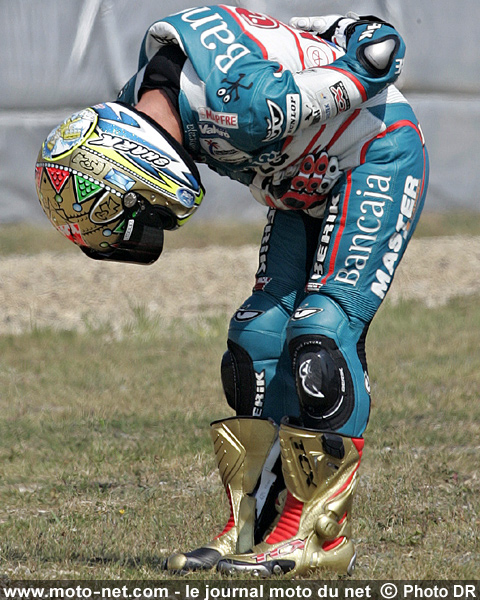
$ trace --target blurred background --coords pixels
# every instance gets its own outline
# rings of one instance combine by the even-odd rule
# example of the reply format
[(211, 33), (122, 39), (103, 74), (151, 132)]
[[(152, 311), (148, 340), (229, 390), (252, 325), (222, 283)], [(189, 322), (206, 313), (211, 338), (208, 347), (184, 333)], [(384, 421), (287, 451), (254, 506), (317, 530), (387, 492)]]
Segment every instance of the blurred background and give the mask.
[[(115, 99), (118, 91), (136, 70), (139, 47), (145, 31), (152, 22), (172, 13), (196, 5), (192, 0), (27, 0), (0, 0), (0, 159), (0, 223), (29, 222), (46, 222), (36, 197), (34, 186), (34, 165), (39, 148), (49, 131), (73, 111), (102, 101)], [(480, 210), (477, 191), (480, 181), (478, 141), (480, 132), (480, 54), (477, 42), (480, 5), (478, 0), (347, 0), (306, 0), (295, 2), (288, 0), (239, 0), (231, 3), (259, 12), (270, 13), (284, 21), (298, 15), (345, 13), (352, 10), (359, 14), (374, 14), (394, 24), (407, 43), (406, 63), (399, 86), (413, 106), (420, 120), (428, 144), (431, 160), (431, 177), (426, 209), (430, 211)], [(201, 171), (208, 194), (197, 219), (207, 218), (252, 220), (265, 212), (251, 197), (246, 188), (211, 173), (206, 168)]]

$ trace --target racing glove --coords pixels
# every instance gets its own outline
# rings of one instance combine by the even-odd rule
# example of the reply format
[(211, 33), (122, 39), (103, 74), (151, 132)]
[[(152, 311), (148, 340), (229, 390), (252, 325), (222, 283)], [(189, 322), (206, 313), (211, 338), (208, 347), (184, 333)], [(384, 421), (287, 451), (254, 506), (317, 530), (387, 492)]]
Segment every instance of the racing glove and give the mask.
[(296, 174), (290, 177), (286, 176), (286, 172), (280, 172), (272, 176), (266, 177), (258, 174), (250, 185), (250, 189), (256, 200), (271, 207), (290, 210), (307, 210), (322, 205), (341, 174), (337, 157), (329, 157), (325, 151), (314, 154), (310, 154), (304, 157)]
[(335, 44), (345, 50), (347, 49), (347, 37), (346, 32), (348, 27), (354, 24), (359, 20), (359, 16), (352, 12), (350, 12), (345, 16), (335, 14), (324, 16), (298, 17), (293, 17), (288, 23), (292, 27), (315, 34)]

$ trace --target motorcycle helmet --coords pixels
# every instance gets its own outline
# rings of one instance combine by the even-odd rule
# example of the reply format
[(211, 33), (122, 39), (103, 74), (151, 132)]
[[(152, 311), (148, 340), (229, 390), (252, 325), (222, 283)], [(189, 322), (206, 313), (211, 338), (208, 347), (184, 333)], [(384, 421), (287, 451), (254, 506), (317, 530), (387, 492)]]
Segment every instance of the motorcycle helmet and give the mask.
[(94, 259), (149, 264), (157, 260), (163, 248), (164, 230), (173, 230), (184, 224), (195, 213), (203, 198), (204, 192), (196, 165), (183, 147), (165, 130), (146, 115), (120, 102), (107, 102), (81, 110), (70, 116), (50, 133), (41, 147), (36, 165), (36, 189), (43, 210), (56, 229), (80, 247), (85, 254)]

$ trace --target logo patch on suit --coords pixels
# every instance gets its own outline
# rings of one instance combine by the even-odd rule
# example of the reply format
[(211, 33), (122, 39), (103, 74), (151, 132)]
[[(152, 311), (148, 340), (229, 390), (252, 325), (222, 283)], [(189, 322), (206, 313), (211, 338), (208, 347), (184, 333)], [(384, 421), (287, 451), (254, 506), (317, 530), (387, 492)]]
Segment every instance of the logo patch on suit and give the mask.
[(265, 313), (262, 311), (251, 310), (247, 308), (241, 308), (237, 310), (234, 316), (235, 321), (244, 322), (253, 320), (258, 317)]
[(323, 312), (324, 309), (320, 308), (298, 308), (293, 315), (292, 318), (293, 321), (296, 321), (308, 318), (316, 314)]

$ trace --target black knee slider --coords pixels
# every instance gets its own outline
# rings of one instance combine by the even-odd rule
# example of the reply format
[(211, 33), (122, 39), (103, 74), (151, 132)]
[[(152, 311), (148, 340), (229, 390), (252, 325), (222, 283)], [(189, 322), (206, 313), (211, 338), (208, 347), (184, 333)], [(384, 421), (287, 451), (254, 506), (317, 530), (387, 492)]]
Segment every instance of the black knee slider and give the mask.
[(311, 334), (294, 338), (290, 343), (289, 347), (300, 405), (300, 410), (303, 423), (305, 427), (325, 431), (336, 431), (347, 422), (353, 411), (355, 399), (352, 377), (345, 359), (334, 340), (325, 336)]

